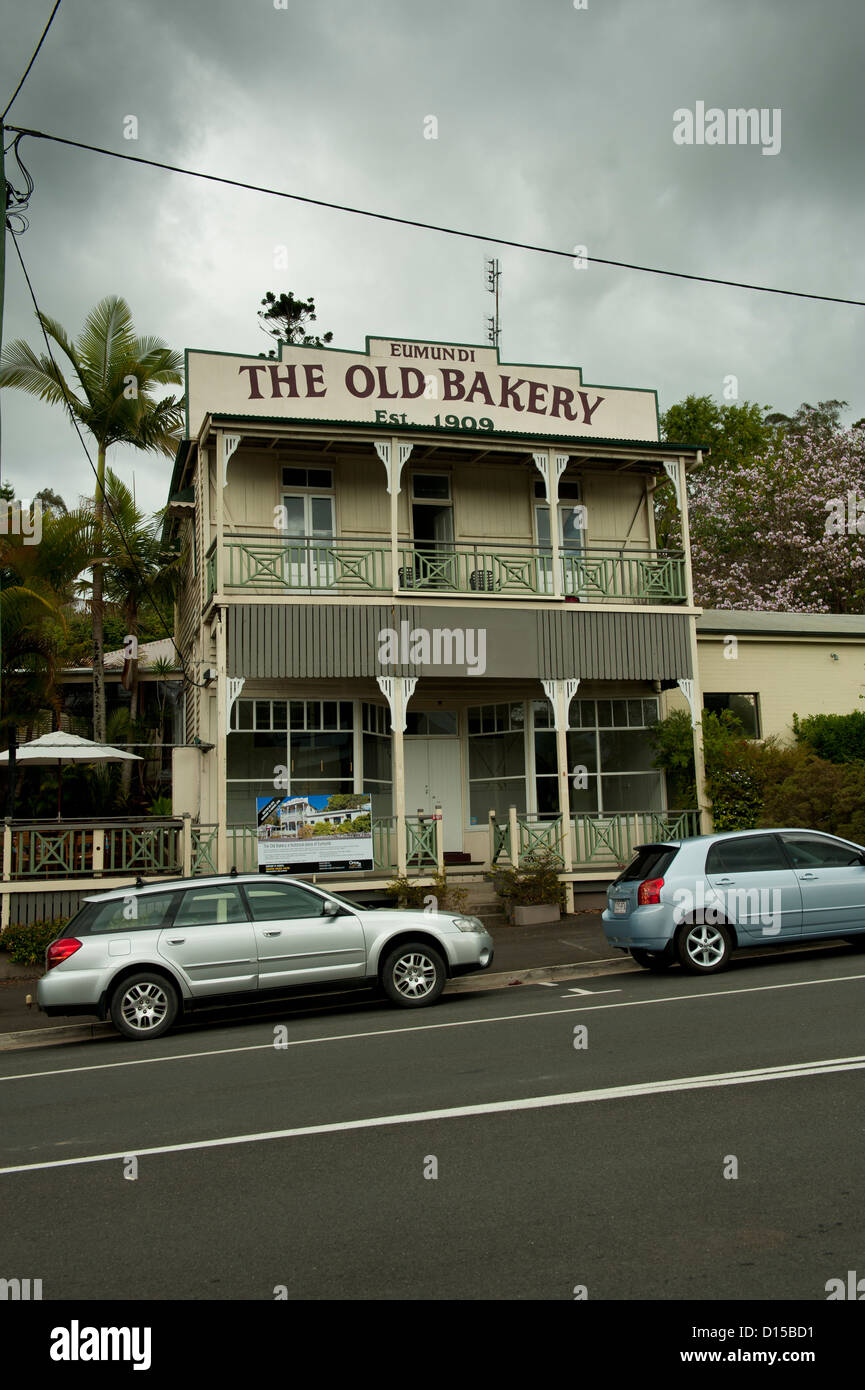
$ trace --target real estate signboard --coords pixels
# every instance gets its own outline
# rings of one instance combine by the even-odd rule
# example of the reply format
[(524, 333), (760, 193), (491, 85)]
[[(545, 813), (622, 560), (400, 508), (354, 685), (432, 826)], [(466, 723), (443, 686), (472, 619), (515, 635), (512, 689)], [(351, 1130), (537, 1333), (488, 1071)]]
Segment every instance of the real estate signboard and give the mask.
[(367, 794), (340, 794), (257, 798), (257, 857), (260, 871), (270, 873), (349, 871), (373, 869), (371, 799)]

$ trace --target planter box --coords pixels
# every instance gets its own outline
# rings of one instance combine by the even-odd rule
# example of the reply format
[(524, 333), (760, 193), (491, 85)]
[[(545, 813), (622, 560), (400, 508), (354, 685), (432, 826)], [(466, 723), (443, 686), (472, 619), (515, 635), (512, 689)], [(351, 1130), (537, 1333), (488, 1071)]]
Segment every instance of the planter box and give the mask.
[(518, 926), (554, 923), (560, 920), (561, 914), (560, 907), (556, 904), (534, 904), (530, 905), (514, 905), (511, 910), (512, 924)]

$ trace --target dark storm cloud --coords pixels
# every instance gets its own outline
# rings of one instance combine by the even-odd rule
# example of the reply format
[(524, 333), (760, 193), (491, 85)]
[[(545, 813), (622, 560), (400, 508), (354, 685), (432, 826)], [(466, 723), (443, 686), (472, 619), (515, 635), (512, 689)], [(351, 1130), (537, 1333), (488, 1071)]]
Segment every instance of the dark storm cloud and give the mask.
[[(340, 0), (276, 10), (272, 0), (140, 0), (134, 7), (65, 0), (10, 120), (113, 148), (343, 202), (567, 249), (585, 243), (590, 254), (865, 299), (858, 269), (863, 235), (860, 56), (865, 38), (865, 7), (857, 0), (819, 6), (804, 0), (643, 2), (593, 0), (580, 12), (569, 1), (440, 3)], [(127, 296), (141, 331), (159, 333), (176, 345), (261, 351), (255, 308), (268, 287), (313, 294), (338, 346), (359, 347), (366, 332), (478, 342), (492, 302), (483, 287), (483, 246), (212, 186), (35, 141), (22, 143), (37, 184), (23, 250), (43, 307), (76, 333), (87, 310), (107, 292)], [(720, 395), (725, 375), (737, 375), (741, 396), (790, 410), (803, 398), (846, 396), (856, 416), (865, 413), (860, 377), (865, 311), (676, 282), (503, 249), (503, 356), (513, 361), (578, 362), (592, 381), (659, 387), (663, 406), (692, 390)], [(4, 471), (24, 494), (34, 478), (71, 496), (92, 486), (87, 467), (62, 415), (8, 391), (4, 400)], [(719, 107), (781, 108), (781, 152), (772, 158), (755, 147), (676, 146), (672, 113), (699, 102)], [(11, 93), (49, 11), (23, 6), (5, 18), (0, 91)], [(168, 462), (118, 453), (114, 465), (134, 471), (139, 500), (153, 508), (165, 502)], [(10, 248), (4, 338), (34, 335), (31, 313)], [(122, 138), (126, 115), (139, 119), (138, 141)], [(290, 271), (274, 270), (275, 247), (287, 247)], [(422, 138), (427, 115), (438, 118), (438, 140)]]

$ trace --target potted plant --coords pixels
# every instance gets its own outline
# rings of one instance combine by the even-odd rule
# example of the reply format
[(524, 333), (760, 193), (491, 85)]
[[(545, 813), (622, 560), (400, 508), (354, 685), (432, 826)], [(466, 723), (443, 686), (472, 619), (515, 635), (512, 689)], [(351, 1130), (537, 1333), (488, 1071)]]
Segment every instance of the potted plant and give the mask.
[(406, 876), (394, 878), (387, 886), (387, 891), (391, 893), (400, 909), (464, 912), (468, 897), (467, 890), (448, 883), (446, 873), (434, 875), (431, 884), (421, 884), (410, 879)]
[(558, 876), (562, 864), (551, 850), (541, 849), (527, 855), (520, 866), (498, 866), (487, 876), (492, 880), (496, 893), (503, 900), (508, 917), (513, 925), (523, 925), (551, 923), (559, 920), (565, 903), (565, 890)]

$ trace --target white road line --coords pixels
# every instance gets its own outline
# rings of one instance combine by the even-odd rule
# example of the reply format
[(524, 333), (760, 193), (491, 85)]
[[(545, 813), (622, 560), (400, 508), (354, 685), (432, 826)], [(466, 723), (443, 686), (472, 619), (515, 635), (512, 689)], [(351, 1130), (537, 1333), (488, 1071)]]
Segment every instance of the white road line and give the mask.
[(138, 1158), (358, 1130), (580, 1104), (609, 1100), (633, 1098), (707, 1088), (730, 1086), (865, 1069), (865, 1056), (850, 1057), (752, 1070), (728, 1072), (576, 1092), (378, 1117), (145, 1148), (130, 1148), (121, 1151), (0, 1168), (1, 1175), (125, 1160), (132, 1156)]
[[(865, 974), (853, 975), (697, 993), (592, 1005), (576, 1004), (574, 1008), (527, 1012), (488, 1018), (470, 1019), (367, 1031), (287, 1041), (287, 1048), (378, 1037), (400, 1036), (407, 1033), (515, 1022), (532, 1019), (595, 1011), (648, 1006), (674, 1002), (696, 1002), (706, 999), (811, 986), (865, 980)], [(270, 1042), (231, 1048), (212, 1049), (157, 1057), (133, 1058), (123, 1061), (0, 1076), (0, 1082), (83, 1073), (91, 1071), (189, 1060), (257, 1051), (282, 1051)]]

